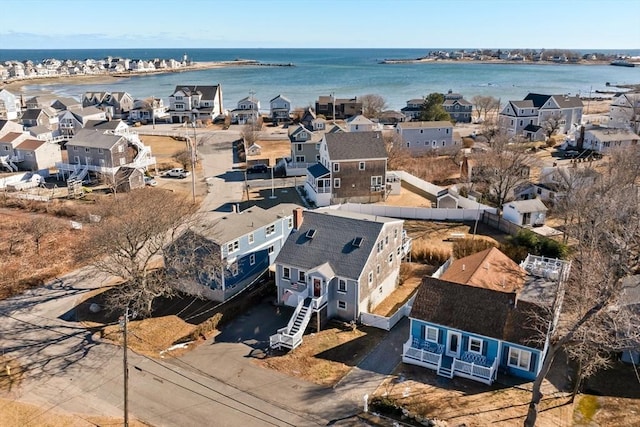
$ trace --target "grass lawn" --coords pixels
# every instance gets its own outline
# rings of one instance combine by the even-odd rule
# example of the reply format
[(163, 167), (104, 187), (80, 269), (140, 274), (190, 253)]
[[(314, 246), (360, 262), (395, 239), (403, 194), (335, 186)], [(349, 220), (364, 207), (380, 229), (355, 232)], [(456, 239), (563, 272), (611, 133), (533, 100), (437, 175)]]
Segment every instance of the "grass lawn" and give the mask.
[(274, 356), (255, 362), (262, 366), (321, 385), (331, 386), (335, 384), (365, 357), (378, 343), (385, 333), (381, 330), (363, 326), (354, 331), (349, 328), (334, 326), (316, 333), (305, 335), (301, 346), (290, 352), (280, 356)]

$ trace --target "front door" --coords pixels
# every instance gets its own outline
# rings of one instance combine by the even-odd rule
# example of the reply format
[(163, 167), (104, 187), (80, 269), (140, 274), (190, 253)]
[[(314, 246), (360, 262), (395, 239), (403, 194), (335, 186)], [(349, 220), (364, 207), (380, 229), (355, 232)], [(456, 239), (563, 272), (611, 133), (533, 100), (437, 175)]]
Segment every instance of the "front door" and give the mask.
[(314, 278), (313, 281), (313, 294), (314, 298), (317, 298), (321, 296), (321, 287), (322, 283), (321, 279), (317, 278)]
[(460, 333), (451, 331), (448, 331), (447, 347), (446, 354), (448, 356), (459, 358), (460, 357), (461, 341), (462, 341)]

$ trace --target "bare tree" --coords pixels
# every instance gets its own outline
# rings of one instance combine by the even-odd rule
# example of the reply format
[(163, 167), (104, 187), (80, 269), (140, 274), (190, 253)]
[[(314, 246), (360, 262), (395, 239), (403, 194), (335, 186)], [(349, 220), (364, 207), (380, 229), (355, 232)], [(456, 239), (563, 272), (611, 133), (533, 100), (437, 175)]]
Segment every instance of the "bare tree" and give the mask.
[(516, 188), (528, 181), (530, 168), (534, 163), (534, 159), (526, 153), (524, 148), (518, 145), (510, 145), (506, 136), (502, 135), (493, 141), (491, 150), (477, 158), (477, 165), (473, 174), (474, 181), (483, 182), (489, 186), (490, 193), (495, 199), (498, 209), (501, 210), (503, 205), (508, 199)]
[(630, 309), (626, 291), (629, 277), (638, 273), (640, 254), (640, 202), (636, 182), (640, 177), (639, 154), (632, 149), (611, 153), (610, 162), (603, 174), (579, 192), (565, 208), (572, 211), (569, 215), (573, 220), (566, 226), (566, 232), (578, 242), (574, 251), (571, 274), (565, 286), (562, 308), (559, 314), (557, 323), (548, 335), (549, 345), (542, 367), (534, 383), (525, 426), (534, 426), (537, 418), (538, 406), (542, 398), (541, 386), (549, 371), (556, 356), (563, 350), (582, 363), (582, 377), (606, 366), (612, 354), (638, 342), (638, 314)]
[(164, 248), (176, 239), (182, 229), (186, 227), (193, 218), (194, 205), (181, 196), (156, 189), (133, 190), (114, 199), (108, 199), (98, 205), (96, 211), (102, 218), (93, 231), (87, 255), (94, 260), (93, 265), (100, 271), (121, 278), (124, 283), (114, 288), (109, 299), (110, 308), (123, 310), (126, 306), (145, 317), (151, 314), (153, 300), (159, 296), (171, 296), (174, 292), (169, 272), (161, 267), (161, 255)]
[(182, 168), (186, 170), (191, 168), (190, 167), (192, 162), (192, 153), (190, 149), (185, 148), (173, 154), (172, 159), (179, 163), (182, 167)]
[(241, 135), (244, 141), (245, 148), (251, 147), (254, 143), (258, 141), (260, 136), (260, 132), (262, 128), (262, 122), (259, 118), (257, 122), (250, 122), (244, 125), (242, 129)]
[(564, 119), (561, 113), (554, 113), (548, 117), (540, 124), (544, 131), (547, 138), (551, 138), (551, 136), (555, 134), (561, 127)]
[(506, 137), (502, 129), (496, 121), (492, 120), (485, 120), (482, 125), (481, 130), (481, 135), (485, 137), (487, 144), (491, 145), (494, 140), (501, 137)]
[(385, 99), (381, 95), (375, 94), (366, 94), (359, 98), (363, 105), (363, 115), (368, 118), (378, 118), (381, 112), (387, 108), (387, 103)]
[(474, 106), (476, 115), (476, 120), (482, 119), (486, 121), (488, 115), (499, 109), (500, 105), (500, 100), (494, 97), (490, 96), (475, 95), (471, 101)]
[(57, 225), (56, 222), (48, 218), (41, 216), (35, 216), (23, 225), (23, 231), (29, 234), (32, 238), (34, 242), (36, 249), (36, 253), (39, 253), (41, 243), (43, 238), (47, 235), (55, 231)]

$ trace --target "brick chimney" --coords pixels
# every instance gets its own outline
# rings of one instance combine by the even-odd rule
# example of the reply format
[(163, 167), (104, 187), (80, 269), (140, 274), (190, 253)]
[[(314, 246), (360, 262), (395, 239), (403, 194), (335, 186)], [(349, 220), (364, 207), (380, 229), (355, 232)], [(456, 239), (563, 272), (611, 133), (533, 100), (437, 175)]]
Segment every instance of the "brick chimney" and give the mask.
[(293, 228), (297, 230), (298, 229), (299, 229), (303, 222), (303, 209), (299, 207), (293, 210)]

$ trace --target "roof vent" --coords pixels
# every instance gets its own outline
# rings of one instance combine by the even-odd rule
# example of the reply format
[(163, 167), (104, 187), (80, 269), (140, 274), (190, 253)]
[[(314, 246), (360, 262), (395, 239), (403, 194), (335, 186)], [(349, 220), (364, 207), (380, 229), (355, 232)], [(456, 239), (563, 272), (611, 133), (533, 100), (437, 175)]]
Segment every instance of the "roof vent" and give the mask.
[(364, 239), (363, 237), (355, 237), (352, 242), (352, 246), (357, 247), (361, 247)]
[(317, 232), (318, 231), (314, 229), (310, 229), (306, 232), (305, 236), (310, 239), (313, 239), (315, 236)]

